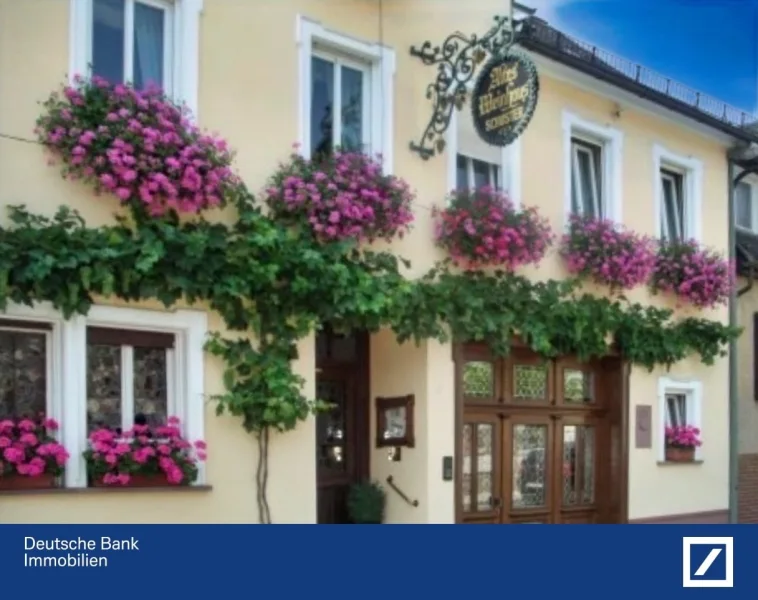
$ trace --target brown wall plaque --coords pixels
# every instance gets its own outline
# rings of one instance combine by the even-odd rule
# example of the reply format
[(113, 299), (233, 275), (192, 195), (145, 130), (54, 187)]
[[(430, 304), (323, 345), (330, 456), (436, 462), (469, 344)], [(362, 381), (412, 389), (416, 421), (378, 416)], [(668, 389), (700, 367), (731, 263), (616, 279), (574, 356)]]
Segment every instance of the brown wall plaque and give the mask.
[(635, 411), (635, 448), (642, 449), (647, 449), (652, 448), (652, 407), (649, 405), (637, 405)]

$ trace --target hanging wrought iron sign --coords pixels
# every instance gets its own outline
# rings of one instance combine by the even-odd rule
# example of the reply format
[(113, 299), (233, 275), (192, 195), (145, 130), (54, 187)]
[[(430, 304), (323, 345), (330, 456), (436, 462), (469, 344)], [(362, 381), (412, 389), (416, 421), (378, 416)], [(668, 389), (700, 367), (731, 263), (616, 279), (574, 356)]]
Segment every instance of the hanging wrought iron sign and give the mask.
[(524, 54), (510, 51), (505, 56), (492, 59), (484, 66), (475, 85), (471, 98), (471, 108), (474, 125), (480, 137), (490, 145), (503, 147), (508, 145), (520, 136), (526, 128), (534, 113), (537, 102), (539, 87), (537, 72), (534, 63)]

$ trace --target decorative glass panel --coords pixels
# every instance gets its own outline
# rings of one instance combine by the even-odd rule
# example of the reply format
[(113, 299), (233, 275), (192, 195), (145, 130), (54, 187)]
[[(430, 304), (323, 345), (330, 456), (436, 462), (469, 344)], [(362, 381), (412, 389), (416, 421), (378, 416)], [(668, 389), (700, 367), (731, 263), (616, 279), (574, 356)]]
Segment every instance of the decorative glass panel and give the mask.
[(494, 396), (494, 371), (492, 363), (483, 361), (471, 361), (465, 363), (463, 377), (463, 392), (464, 396), (469, 397), (490, 398)]
[(47, 383), (47, 363), (46, 334), (38, 332), (0, 330), (0, 418), (8, 417), (35, 416), (46, 411)]
[(344, 66), (341, 73), (342, 78), (341, 103), (342, 112), (341, 116), (342, 120), (341, 143), (342, 149), (356, 151), (363, 151), (364, 129), (364, 120), (363, 109), (364, 105), (363, 88), (364, 72)]
[(477, 425), (477, 510), (488, 510), (492, 508), (493, 488), (493, 425), (485, 423), (481, 423)]
[(318, 57), (313, 57), (311, 75), (312, 79), (311, 102), (311, 149), (312, 157), (321, 154), (330, 154), (333, 148), (333, 121), (334, 99), (334, 64)]
[(87, 425), (89, 431), (101, 427), (109, 427), (120, 431), (122, 423), (121, 402), (121, 346), (87, 344)]
[(514, 397), (517, 399), (546, 399), (547, 393), (548, 373), (546, 365), (514, 365)]
[(92, 63), (93, 74), (100, 76), (112, 82), (123, 82), (125, 75), (124, 71), (125, 5), (125, 0), (93, 0)]
[(149, 85), (164, 87), (164, 28), (165, 10), (137, 2), (134, 6), (134, 57), (133, 62), (134, 78), (134, 84), (137, 89), (143, 89)]
[(168, 416), (167, 356), (167, 351), (163, 348), (145, 348), (135, 347), (133, 351), (134, 363), (134, 404), (135, 416), (144, 415), (147, 424), (155, 426), (165, 423)]
[(513, 430), (513, 449), (514, 465), (512, 499), (513, 508), (545, 507), (547, 482), (546, 473), (546, 457), (547, 427), (543, 425), (514, 425)]
[(563, 426), (562, 472), (563, 490), (563, 506), (570, 506), (590, 504), (594, 501), (595, 475), (595, 461), (594, 428), (587, 426), (571, 426)]
[(462, 450), (463, 454), (462, 461), (462, 500), (463, 510), (467, 512), (471, 510), (471, 496), (472, 442), (472, 425), (468, 424), (464, 424), (463, 429), (463, 439)]
[(334, 405), (332, 409), (326, 412), (319, 413), (317, 417), (317, 440), (318, 462), (320, 466), (334, 470), (344, 471), (346, 467), (346, 459), (344, 452), (346, 445), (346, 396), (344, 382), (323, 380), (317, 382), (317, 398)]
[(593, 401), (594, 393), (592, 382), (592, 374), (576, 369), (563, 369), (563, 397), (565, 402), (570, 403), (590, 403)]

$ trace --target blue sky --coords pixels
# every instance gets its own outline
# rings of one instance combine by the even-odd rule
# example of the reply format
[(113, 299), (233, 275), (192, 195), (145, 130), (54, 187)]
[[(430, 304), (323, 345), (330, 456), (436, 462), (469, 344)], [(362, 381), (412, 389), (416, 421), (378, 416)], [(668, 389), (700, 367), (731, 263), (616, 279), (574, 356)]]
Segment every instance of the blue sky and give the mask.
[(689, 86), (748, 112), (758, 114), (758, 0), (519, 0), (524, 4), (537, 9), (537, 15), (566, 32), (668, 76)]

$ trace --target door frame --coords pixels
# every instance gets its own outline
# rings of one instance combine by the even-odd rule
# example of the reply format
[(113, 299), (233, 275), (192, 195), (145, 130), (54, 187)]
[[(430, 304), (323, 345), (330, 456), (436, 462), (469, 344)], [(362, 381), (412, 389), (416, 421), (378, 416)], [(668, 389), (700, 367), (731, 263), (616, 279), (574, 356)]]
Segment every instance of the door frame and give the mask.
[[(599, 360), (610, 367), (606, 372), (608, 380), (603, 382), (616, 391), (618, 401), (609, 403), (608, 409), (609, 429), (619, 427), (619, 459), (621, 463), (616, 471), (612, 470), (608, 484), (609, 488), (608, 493), (612, 494), (614, 489), (618, 490), (619, 496), (610, 509), (615, 513), (614, 524), (628, 524), (629, 431), (629, 396), (631, 364), (612, 347), (607, 356)], [(465, 406), (463, 394), (463, 369), (466, 346), (477, 347), (478, 352), (490, 352), (483, 343), (475, 343), (454, 342), (452, 346), (452, 356), (454, 364), (455, 381), (454, 386), (455, 400), (455, 430), (454, 448), (455, 458), (454, 462), (455, 470), (453, 489), (455, 524), (463, 524), (462, 492), (463, 442), (462, 438)], [(517, 338), (513, 343), (513, 348), (528, 349), (527, 345)]]
[[(368, 480), (370, 476), (371, 441), (370, 384), (370, 340), (369, 333), (364, 330), (352, 332), (356, 340), (356, 360), (352, 362), (318, 358), (317, 352), (314, 358), (315, 367), (314, 378), (314, 385), (322, 372), (333, 376), (345, 372), (355, 376), (355, 393), (353, 410), (354, 414), (350, 424), (356, 429), (352, 434), (355, 457), (355, 470), (354, 477), (355, 481)], [(319, 474), (320, 470), (317, 463), (316, 468), (316, 499), (318, 503), (318, 490), (321, 485)], [(329, 334), (329, 328), (325, 327), (323, 331)], [(316, 337), (323, 332), (317, 330)], [(316, 345), (316, 338), (314, 338), (314, 348)], [(314, 445), (314, 453), (318, 449)]]

